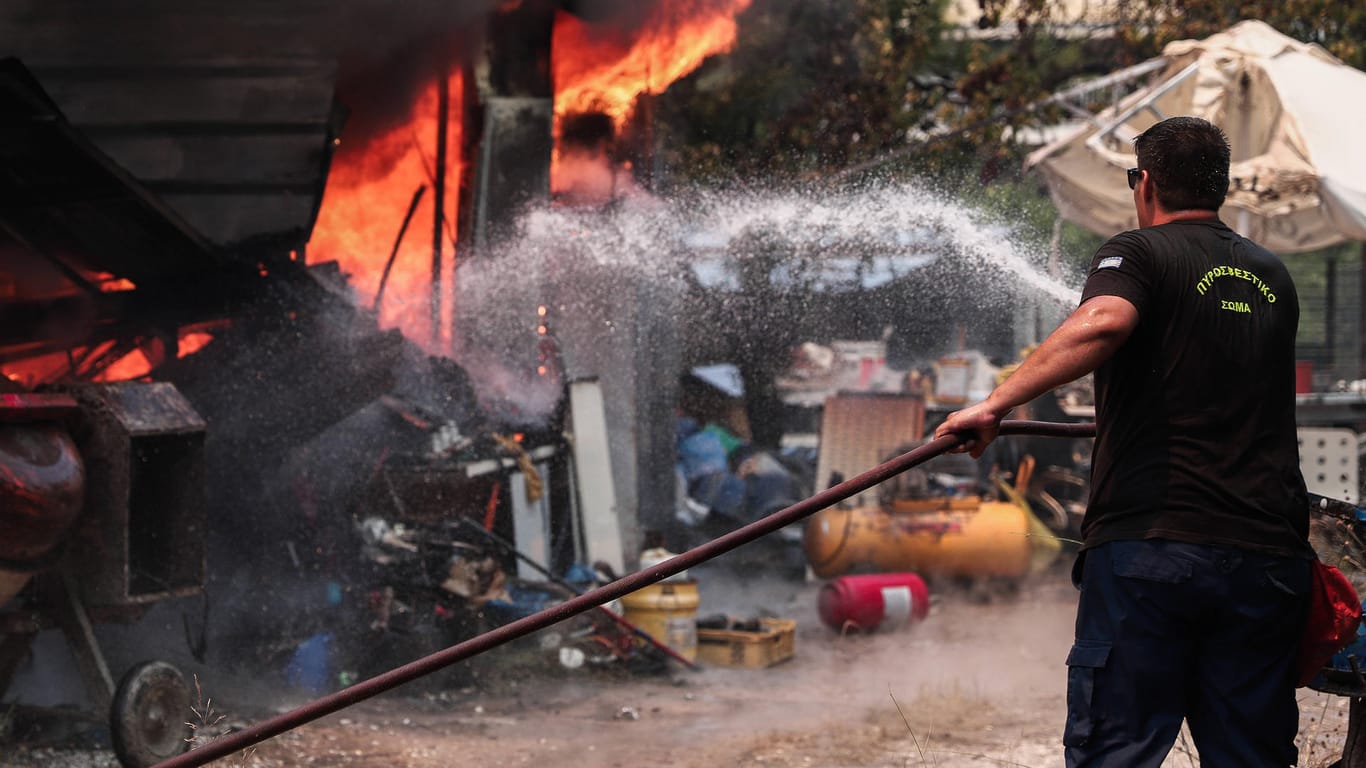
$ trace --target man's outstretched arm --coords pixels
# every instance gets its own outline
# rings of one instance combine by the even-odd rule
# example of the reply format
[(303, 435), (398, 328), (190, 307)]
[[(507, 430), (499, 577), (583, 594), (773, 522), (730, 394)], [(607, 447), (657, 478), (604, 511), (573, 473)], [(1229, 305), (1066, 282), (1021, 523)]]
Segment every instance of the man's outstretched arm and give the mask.
[(952, 433), (973, 432), (977, 436), (963, 447), (975, 458), (980, 456), (990, 442), (996, 438), (1000, 422), (1011, 409), (1028, 402), (1048, 391), (1087, 374), (1110, 358), (1127, 340), (1138, 323), (1138, 311), (1129, 300), (1115, 296), (1103, 295), (1090, 298), (1076, 310), (1001, 384), (984, 401), (952, 414), (935, 431), (936, 438)]

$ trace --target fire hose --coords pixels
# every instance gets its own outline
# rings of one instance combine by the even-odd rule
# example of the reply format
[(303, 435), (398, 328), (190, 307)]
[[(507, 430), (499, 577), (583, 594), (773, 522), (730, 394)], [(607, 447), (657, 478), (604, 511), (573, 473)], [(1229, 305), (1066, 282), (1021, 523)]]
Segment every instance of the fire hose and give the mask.
[[(505, 625), (310, 702), (238, 731), (230, 733), (156, 765), (152, 768), (188, 768), (202, 766), (454, 664), (627, 595), (771, 533), (866, 490), (901, 473), (964, 444), (968, 437), (958, 434), (936, 438), (867, 471), (797, 503), (662, 562)], [(1000, 434), (1079, 438), (1095, 436), (1094, 423), (1069, 424), (1007, 419), (1001, 425)]]

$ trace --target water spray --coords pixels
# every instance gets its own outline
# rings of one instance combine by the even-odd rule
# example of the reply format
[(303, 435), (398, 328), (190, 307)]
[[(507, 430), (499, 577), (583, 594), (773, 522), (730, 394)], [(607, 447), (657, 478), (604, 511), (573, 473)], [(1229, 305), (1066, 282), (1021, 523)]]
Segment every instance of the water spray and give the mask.
[[(861, 474), (745, 526), (664, 561), (513, 622), (308, 703), (157, 764), (152, 768), (192, 768), (234, 753), (454, 664), (592, 609), (681, 572), (798, 521), (853, 496), (918, 465), (963, 445), (969, 439), (962, 433), (937, 438)], [(1007, 419), (1001, 424), (1000, 435), (1027, 435), (1076, 438), (1095, 436), (1094, 423), (1067, 424)]]

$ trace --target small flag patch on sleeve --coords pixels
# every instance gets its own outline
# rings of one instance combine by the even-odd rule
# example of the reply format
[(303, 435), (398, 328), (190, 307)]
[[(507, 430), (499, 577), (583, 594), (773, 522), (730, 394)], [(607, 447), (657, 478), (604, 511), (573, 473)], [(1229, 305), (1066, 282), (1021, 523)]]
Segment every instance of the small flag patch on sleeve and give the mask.
[(1097, 265), (1097, 270), (1109, 268), (1117, 268), (1121, 266), (1124, 257), (1115, 256), (1102, 258)]

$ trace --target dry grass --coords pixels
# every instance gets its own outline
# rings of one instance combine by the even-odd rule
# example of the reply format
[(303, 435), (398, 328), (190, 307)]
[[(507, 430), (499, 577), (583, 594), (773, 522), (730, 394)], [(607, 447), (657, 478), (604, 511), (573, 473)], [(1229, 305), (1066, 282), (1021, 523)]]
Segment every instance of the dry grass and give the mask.
[(1027, 768), (1043, 747), (1042, 742), (1050, 732), (1038, 719), (1037, 715), (1022, 708), (1014, 711), (999, 708), (979, 692), (955, 685), (945, 688), (925, 688), (911, 701), (903, 702), (889, 691), (894, 711), (881, 713), (878, 717), (900, 725), (902, 738), (910, 737), (910, 748), (901, 765), (935, 768), (950, 768), (961, 765), (990, 765)]
[(1300, 768), (1326, 768), (1338, 760), (1346, 739), (1350, 699), (1342, 697), (1318, 693), (1303, 688), (1300, 695), (1301, 727), (1297, 741), (1300, 751)]
[[(923, 689), (904, 702), (889, 692), (891, 703), (852, 727), (834, 722), (826, 731), (785, 732), (758, 739), (740, 764), (782, 768), (820, 766), (831, 767), (900, 768), (966, 768), (971, 767), (1056, 768), (1062, 765), (1061, 727), (1050, 707), (1029, 709), (1029, 702), (1012, 702), (1012, 707), (1002, 707), (977, 691), (953, 686)], [(1347, 735), (1347, 699), (1305, 690), (1300, 698), (1299, 768), (1327, 768), (1339, 758)], [(1165, 768), (1199, 768), (1199, 758), (1185, 726), (1163, 764)]]
[[(195, 704), (190, 707), (193, 718), (185, 723), (191, 730), (191, 734), (185, 739), (191, 750), (200, 747), (226, 734), (228, 730), (222, 725), (227, 718), (226, 714), (219, 711), (215, 708), (211, 697), (205, 698), (198, 676), (196, 674), (193, 679), (196, 698)], [(246, 768), (257, 764), (255, 759), (256, 747), (243, 750), (230, 758), (224, 758), (232, 761), (226, 764), (234, 768)]]

